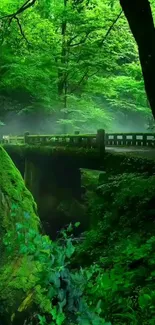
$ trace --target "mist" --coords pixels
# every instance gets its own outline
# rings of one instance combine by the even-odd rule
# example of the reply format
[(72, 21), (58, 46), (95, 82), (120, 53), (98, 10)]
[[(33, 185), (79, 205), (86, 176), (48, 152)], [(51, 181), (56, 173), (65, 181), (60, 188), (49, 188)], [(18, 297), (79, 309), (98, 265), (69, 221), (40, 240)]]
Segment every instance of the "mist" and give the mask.
[[(117, 112), (112, 114), (112, 118), (108, 121), (104, 119), (96, 120), (89, 120), (83, 123), (78, 121), (76, 124), (76, 119), (74, 116), (72, 125), (67, 125), (67, 133), (74, 133), (77, 129), (81, 134), (86, 133), (96, 133), (98, 129), (104, 128), (107, 133), (123, 133), (134, 132), (132, 133), (141, 132), (148, 132), (148, 117), (142, 114), (136, 113), (132, 113), (124, 114), (121, 112)], [(15, 136), (15, 135), (20, 136), (24, 134), (24, 132), (28, 131), (32, 134), (63, 134), (64, 127), (60, 122), (58, 114), (48, 115), (48, 116), (36, 114), (26, 115), (18, 115), (14, 113), (8, 113), (2, 121), (5, 124), (0, 126), (0, 136), (9, 134)]]

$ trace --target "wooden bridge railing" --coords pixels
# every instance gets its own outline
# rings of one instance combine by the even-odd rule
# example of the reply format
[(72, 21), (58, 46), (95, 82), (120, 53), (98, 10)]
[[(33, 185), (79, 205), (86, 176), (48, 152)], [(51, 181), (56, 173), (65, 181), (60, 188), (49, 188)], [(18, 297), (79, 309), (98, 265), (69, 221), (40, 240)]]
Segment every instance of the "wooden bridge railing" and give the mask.
[(101, 151), (104, 151), (105, 147), (105, 131), (101, 129), (97, 131), (97, 134), (85, 134), (83, 135), (76, 132), (72, 135), (31, 135), (27, 132), (25, 133), (23, 137), (7, 136), (3, 136), (1, 143), (6, 144), (6, 143), (13, 144), (26, 144), (30, 145), (59, 146), (75, 147), (84, 148), (97, 148)]
[(142, 146), (147, 147), (147, 146), (151, 147), (155, 147), (155, 134), (151, 133), (108, 133), (110, 134), (105, 134), (105, 146)]
[(105, 134), (105, 130), (98, 130), (96, 134), (86, 134), (84, 135), (76, 133), (72, 135), (30, 135), (27, 131), (23, 137), (4, 136), (2, 142), (0, 143), (19, 144), (39, 145), (60, 146), (76, 147), (87, 148), (98, 148), (103, 152), (106, 146), (136, 146), (151, 147), (155, 147), (155, 134), (151, 133), (111, 133)]
[(94, 134), (92, 135), (85, 135), (81, 136), (77, 135), (35, 135), (25, 135), (25, 138), (24, 143), (31, 145), (35, 145), (39, 144), (44, 145), (58, 146), (85, 147), (96, 147), (96, 135)]

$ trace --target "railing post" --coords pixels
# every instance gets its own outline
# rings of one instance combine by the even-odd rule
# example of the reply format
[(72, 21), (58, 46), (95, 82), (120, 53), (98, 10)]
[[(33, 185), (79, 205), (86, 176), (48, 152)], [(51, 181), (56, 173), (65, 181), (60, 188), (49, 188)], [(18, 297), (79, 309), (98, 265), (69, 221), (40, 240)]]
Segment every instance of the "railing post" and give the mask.
[(28, 131), (24, 133), (24, 144), (28, 144), (28, 137), (30, 134)]
[(99, 129), (98, 131), (97, 129), (96, 142), (97, 147), (99, 150), (101, 155), (103, 155), (105, 151), (105, 130), (103, 129)]

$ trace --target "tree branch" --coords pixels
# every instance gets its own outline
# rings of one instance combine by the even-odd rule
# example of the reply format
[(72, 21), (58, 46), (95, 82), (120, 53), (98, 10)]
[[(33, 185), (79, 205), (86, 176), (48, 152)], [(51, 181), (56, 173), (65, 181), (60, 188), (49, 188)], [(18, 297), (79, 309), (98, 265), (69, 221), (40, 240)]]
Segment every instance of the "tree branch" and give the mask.
[(14, 13), (10, 14), (0, 17), (0, 19), (5, 19), (10, 18), (11, 21), (18, 15), (34, 5), (35, 4), (37, 0), (28, 0)]
[(75, 87), (71, 89), (71, 93), (73, 93), (81, 84), (83, 82), (86, 77), (87, 80), (88, 76), (89, 67), (87, 67), (85, 72), (81, 78), (78, 82), (76, 86), (77, 87)]
[(100, 45), (101, 46), (102, 46), (104, 42), (110, 33), (114, 26), (116, 24), (123, 12), (123, 11), (122, 9), (116, 18), (113, 22), (112, 24), (107, 31), (102, 40), (99, 41)]
[(37, 0), (28, 0), (14, 13), (10, 14), (0, 17), (0, 20), (7, 19), (9, 19), (9, 21), (8, 25), (10, 26), (11, 22), (12, 24), (13, 19), (16, 20), (18, 26), (21, 34), (24, 39), (25, 39), (28, 44), (29, 44), (29, 43), (25, 35), (20, 22), (18, 16), (20, 14), (26, 10), (31, 7), (35, 4)]
[(75, 47), (81, 45), (85, 43), (89, 35), (92, 31), (87, 31), (85, 37), (82, 38), (79, 42), (71, 44), (73, 43), (70, 42), (69, 46), (70, 44), (70, 47)]
[(20, 32), (22, 36), (29, 45), (30, 45), (30, 44), (27, 38), (26, 37), (21, 25), (21, 24), (18, 17), (15, 16), (14, 18), (17, 22), (17, 24), (19, 27)]

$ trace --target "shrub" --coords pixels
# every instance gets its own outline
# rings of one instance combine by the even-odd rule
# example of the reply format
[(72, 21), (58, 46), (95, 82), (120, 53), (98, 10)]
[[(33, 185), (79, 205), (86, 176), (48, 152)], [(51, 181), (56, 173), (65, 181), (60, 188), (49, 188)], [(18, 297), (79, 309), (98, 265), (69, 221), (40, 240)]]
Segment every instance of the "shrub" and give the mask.
[(146, 175), (132, 174), (123, 174), (116, 177), (109, 177), (108, 181), (98, 187), (94, 196), (88, 197), (89, 210), (93, 217), (98, 218), (98, 223), (87, 233), (84, 241), (80, 246), (76, 247), (76, 253), (73, 260), (75, 264), (77, 260), (80, 265), (86, 265), (86, 269), (90, 276), (86, 290), (87, 302), (89, 306), (94, 305), (98, 303), (101, 310), (100, 314), (102, 318), (110, 320), (113, 325), (137, 325), (141, 324), (146, 325), (155, 323), (155, 221), (155, 176), (147, 177)]
[[(89, 325), (103, 325), (107, 323), (99, 317), (99, 313), (94, 313), (95, 309), (93, 308), (89, 308), (85, 300), (84, 293), (87, 282), (87, 275), (82, 269), (71, 271), (70, 268), (70, 259), (74, 251), (74, 247), (72, 243), (72, 237), (67, 235), (72, 231), (71, 224), (66, 231), (62, 231), (62, 237), (56, 242), (52, 242), (48, 236), (43, 236), (34, 230), (30, 228), (29, 221), (30, 217), (28, 213), (25, 213), (25, 223), (16, 223), (16, 232), (11, 231), (6, 234), (4, 240), (7, 250), (7, 254), (13, 258), (21, 258), (26, 259), (27, 263), (21, 264), (16, 275), (17, 279), (16, 283), (16, 287), (26, 292), (26, 296), (20, 307), (18, 305), (18, 312), (24, 311), (25, 309), (32, 310), (25, 320), (25, 324), (31, 324), (52, 325), (70, 324)], [(28, 265), (33, 265), (33, 268), (30, 270)], [(15, 318), (13, 322), (17, 322)]]

